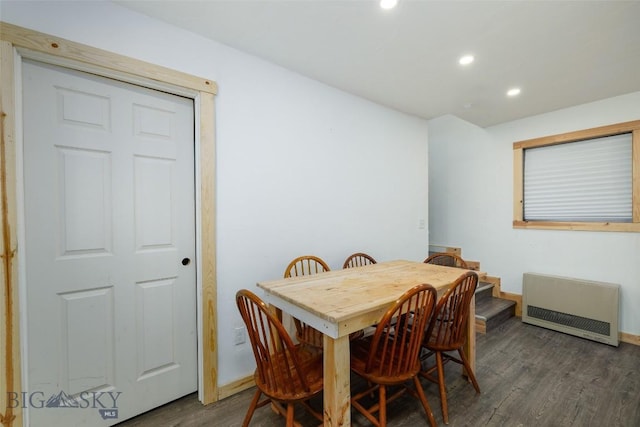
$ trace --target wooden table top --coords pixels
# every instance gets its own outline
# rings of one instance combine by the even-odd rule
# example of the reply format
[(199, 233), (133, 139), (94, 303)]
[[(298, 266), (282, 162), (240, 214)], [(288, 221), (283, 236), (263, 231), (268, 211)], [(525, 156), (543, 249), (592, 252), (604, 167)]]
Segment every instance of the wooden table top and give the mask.
[(337, 270), (306, 276), (302, 276), (276, 280), (258, 282), (258, 287), (331, 323), (338, 323), (368, 313), (377, 312), (385, 309), (406, 291), (416, 285), (427, 283), (435, 287), (440, 293), (459, 277), (470, 270), (435, 265), (412, 261), (397, 260), (360, 267)]

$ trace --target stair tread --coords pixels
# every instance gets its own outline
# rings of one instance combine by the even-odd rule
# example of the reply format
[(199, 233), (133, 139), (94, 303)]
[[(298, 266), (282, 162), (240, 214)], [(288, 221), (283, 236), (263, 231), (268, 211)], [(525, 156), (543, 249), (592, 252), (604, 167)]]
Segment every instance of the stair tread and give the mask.
[(494, 284), (490, 283), (484, 283), (480, 282), (475, 292), (476, 294), (481, 293), (484, 291), (491, 289), (494, 287)]
[(476, 318), (486, 320), (496, 316), (502, 313), (503, 311), (511, 309), (517, 304), (513, 301), (494, 297), (490, 297), (481, 300), (476, 303)]

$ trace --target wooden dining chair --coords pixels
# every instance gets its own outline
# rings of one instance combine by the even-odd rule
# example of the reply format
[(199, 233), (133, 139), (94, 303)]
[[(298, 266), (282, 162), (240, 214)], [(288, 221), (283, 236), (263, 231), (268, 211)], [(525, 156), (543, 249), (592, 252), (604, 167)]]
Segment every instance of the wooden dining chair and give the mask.
[(347, 257), (343, 265), (343, 269), (348, 268), (358, 267), (377, 263), (375, 259), (369, 255), (364, 253), (355, 253)]
[(459, 256), (453, 253), (436, 253), (431, 255), (424, 260), (424, 263), (431, 264), (453, 267), (459, 268), (468, 269), (467, 263)]
[[(421, 367), (419, 357), (422, 342), (426, 328), (436, 303), (437, 297), (436, 291), (431, 285), (423, 284), (414, 287), (398, 298), (386, 312), (377, 326), (373, 335), (351, 342), (351, 370), (369, 383), (367, 389), (354, 395), (352, 399), (352, 406), (376, 426), (387, 426), (387, 404), (407, 392), (416, 398), (421, 402), (431, 426), (436, 426), (435, 421), (418, 376)], [(377, 390), (379, 399), (371, 407), (365, 407), (361, 400), (369, 398)], [(388, 397), (387, 391), (389, 386), (403, 386)], [(413, 382), (413, 389), (407, 386), (408, 382)], [(378, 411), (378, 418), (374, 415)]]
[[(444, 423), (448, 425), (448, 412), (444, 371), (444, 364), (449, 361), (453, 361), (464, 366), (468, 377), (471, 381), (477, 393), (481, 392), (474, 373), (464, 353), (463, 348), (466, 338), (470, 305), (479, 280), (476, 272), (467, 272), (457, 279), (439, 300), (424, 338), (423, 344), (424, 352), (421, 358), (424, 363), (431, 355), (435, 355), (435, 365), (421, 370), (420, 375), (430, 381), (438, 384)], [(457, 351), (459, 357), (446, 353)]]
[[(297, 425), (294, 419), (294, 403), (300, 403), (316, 418), (322, 422), (324, 418), (308, 404), (308, 400), (323, 391), (323, 364), (322, 353), (305, 345), (295, 345), (284, 327), (277, 317), (270, 312), (268, 307), (259, 297), (247, 290), (241, 290), (236, 293), (236, 303), (246, 327), (257, 365), (254, 378), (257, 389), (243, 422), (243, 427), (248, 426), (256, 408), (272, 403), (273, 408), (286, 418), (286, 427)], [(260, 402), (263, 394), (267, 397)]]
[(284, 277), (286, 278), (291, 277), (311, 275), (323, 272), (330, 271), (328, 264), (319, 257), (311, 255), (305, 255), (296, 258), (289, 263), (285, 270)]
[[(291, 261), (285, 270), (284, 278), (312, 275), (323, 272), (330, 271), (330, 269), (326, 262), (316, 256), (308, 255), (298, 257)], [(323, 345), (323, 334), (315, 329), (296, 318), (293, 318), (296, 330), (296, 337), (299, 342), (305, 343), (314, 347), (322, 349)]]

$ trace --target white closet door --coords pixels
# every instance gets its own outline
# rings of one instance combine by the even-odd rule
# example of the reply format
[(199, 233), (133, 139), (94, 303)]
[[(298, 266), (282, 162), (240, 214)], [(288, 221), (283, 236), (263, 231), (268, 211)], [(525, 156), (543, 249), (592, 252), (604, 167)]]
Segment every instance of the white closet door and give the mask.
[(194, 162), (194, 125), (193, 100), (68, 69), (27, 61), (23, 67), (25, 226), (26, 233), (27, 347), (27, 390), (33, 397), (28, 413), (31, 426), (104, 426), (113, 424), (197, 390)]

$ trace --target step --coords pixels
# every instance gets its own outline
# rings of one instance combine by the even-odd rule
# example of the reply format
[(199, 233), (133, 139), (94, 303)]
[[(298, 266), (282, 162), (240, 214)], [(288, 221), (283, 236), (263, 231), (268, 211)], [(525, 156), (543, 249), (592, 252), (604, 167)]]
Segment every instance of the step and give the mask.
[(487, 283), (479, 282), (475, 293), (476, 303), (476, 307), (478, 303), (478, 302), (492, 297), (492, 293), (493, 291), (494, 285), (490, 283)]
[(507, 319), (514, 316), (516, 303), (514, 301), (493, 297), (481, 298), (481, 300), (476, 302), (476, 332), (483, 334), (499, 325)]

